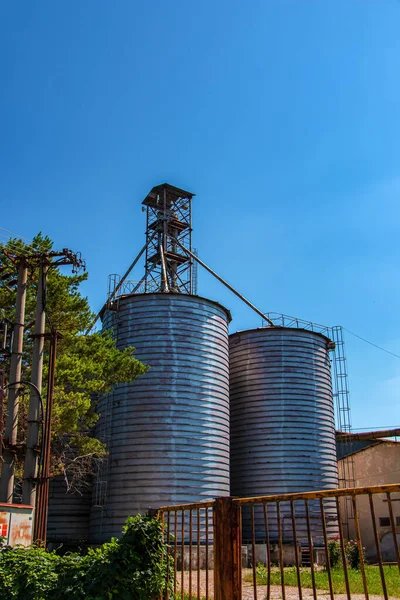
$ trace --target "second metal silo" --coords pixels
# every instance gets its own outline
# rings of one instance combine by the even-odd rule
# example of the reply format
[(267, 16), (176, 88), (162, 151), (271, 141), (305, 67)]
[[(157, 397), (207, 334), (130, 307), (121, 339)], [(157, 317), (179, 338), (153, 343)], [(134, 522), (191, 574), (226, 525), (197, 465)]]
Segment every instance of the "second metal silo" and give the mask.
[(150, 367), (148, 372), (129, 384), (119, 385), (114, 392), (101, 399), (99, 407), (100, 417), (97, 432), (109, 448), (109, 456), (98, 476), (94, 492), (90, 531), (92, 540), (100, 541), (120, 533), (126, 517), (165, 505), (171, 505), (206, 500), (229, 494), (229, 383), (228, 324), (231, 316), (221, 305), (201, 297), (182, 294), (149, 293), (124, 295), (118, 299), (115, 311), (106, 309), (103, 319), (103, 326), (114, 330), (119, 348), (135, 346), (135, 356)]
[[(269, 327), (236, 333), (230, 336), (231, 461), (231, 493), (235, 496), (258, 496), (330, 489), (338, 486), (333, 398), (329, 354), (332, 342), (322, 334), (307, 330), (278, 327)], [(320, 532), (319, 507), (314, 503), (312, 511), (314, 537), (318, 538)], [(259, 540), (266, 536), (262, 515), (258, 514), (256, 518), (256, 535)], [(327, 521), (333, 526), (336, 518), (334, 506), (328, 505)], [(270, 533), (277, 538), (276, 515), (271, 515)], [(249, 523), (244, 515), (244, 538), (250, 537)], [(290, 539), (290, 525), (285, 535)]]

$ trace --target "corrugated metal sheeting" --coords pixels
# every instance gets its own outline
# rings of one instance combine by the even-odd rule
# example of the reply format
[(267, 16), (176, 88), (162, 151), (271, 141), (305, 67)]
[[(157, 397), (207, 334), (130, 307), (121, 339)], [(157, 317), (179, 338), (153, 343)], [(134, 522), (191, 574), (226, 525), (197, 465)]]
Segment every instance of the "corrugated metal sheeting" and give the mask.
[(219, 304), (196, 296), (172, 294), (127, 295), (118, 300), (118, 311), (107, 310), (102, 321), (106, 329), (112, 328), (117, 338), (117, 347), (135, 346), (135, 356), (151, 368), (147, 373), (131, 383), (118, 386), (112, 395), (102, 399), (99, 406), (98, 435), (109, 445), (109, 459), (96, 484), (96, 490), (104, 489), (103, 499), (94, 493), (91, 523), (91, 539), (100, 541), (119, 534), (127, 516), (147, 512), (150, 508), (205, 500), (229, 494), (229, 371), (228, 332), (229, 312)]
[(81, 490), (77, 491), (68, 492), (66, 483), (63, 476), (58, 476), (50, 480), (49, 491), (49, 507), (48, 518), (47, 539), (49, 543), (76, 543), (83, 542), (88, 540), (91, 499), (90, 488), (85, 488)]
[[(336, 488), (338, 484), (338, 473), (336, 453), (333, 397), (328, 349), (329, 341), (324, 335), (306, 330), (275, 327), (244, 331), (230, 336), (230, 391), (231, 413), (231, 491), (234, 496), (254, 496)], [(260, 538), (266, 536), (263, 520), (259, 515), (258, 533)], [(244, 522), (246, 535), (250, 537), (249, 524)]]

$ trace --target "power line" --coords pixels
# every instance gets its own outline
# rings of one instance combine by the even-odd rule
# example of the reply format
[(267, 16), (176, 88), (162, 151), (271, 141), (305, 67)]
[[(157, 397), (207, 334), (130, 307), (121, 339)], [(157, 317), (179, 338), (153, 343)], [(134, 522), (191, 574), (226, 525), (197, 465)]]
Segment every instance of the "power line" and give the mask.
[[(10, 236), (4, 233), (0, 232), (0, 236), (4, 238), (10, 244), (14, 245), (18, 245), (18, 242), (14, 240), (16, 239), (10, 238)], [(22, 241), (24, 240), (19, 240), (21, 241), (24, 243), (26, 243)]]
[(364, 338), (344, 327), (343, 328), (343, 329), (352, 335), (363, 341), (376, 348), (391, 355), (400, 359), (400, 355), (399, 355), (388, 350), (375, 344)]
[[(18, 252), (16, 251), (20, 251), (24, 248), (19, 245), (19, 244), (0, 232), (0, 242), (3, 246), (3, 247), (7, 246), (13, 251)], [(27, 244), (21, 240), (22, 244)]]
[(6, 229), (2, 227), (0, 227), (0, 231), (1, 230), (16, 237), (20, 239), (23, 239), (30, 243), (33, 241), (29, 239), (16, 233)]

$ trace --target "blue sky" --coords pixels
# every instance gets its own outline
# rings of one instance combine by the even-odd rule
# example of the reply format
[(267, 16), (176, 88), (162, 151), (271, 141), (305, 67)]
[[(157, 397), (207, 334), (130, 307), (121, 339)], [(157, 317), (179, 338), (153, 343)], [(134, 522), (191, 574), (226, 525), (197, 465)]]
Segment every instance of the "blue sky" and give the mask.
[[(40, 229), (51, 236), (57, 245), (82, 251), (91, 277), (84, 288), (95, 311), (105, 300), (108, 273), (123, 272), (144, 242), (145, 221), (140, 202), (153, 185), (166, 181), (194, 192), (194, 242), (200, 256), (261, 309), (285, 313), (328, 325), (339, 324), (400, 355), (399, 306), (400, 152), (400, 2), (396, 0), (225, 0), (196, 2), (179, 0), (144, 2), (133, 1), (24, 1), (0, 5), (1, 124), (0, 145), (0, 226), (30, 238)], [(399, 425), (400, 361), (346, 335), (354, 428)], [(204, 272), (199, 273), (199, 292), (228, 306), (233, 314), (232, 331), (260, 325), (260, 318)]]

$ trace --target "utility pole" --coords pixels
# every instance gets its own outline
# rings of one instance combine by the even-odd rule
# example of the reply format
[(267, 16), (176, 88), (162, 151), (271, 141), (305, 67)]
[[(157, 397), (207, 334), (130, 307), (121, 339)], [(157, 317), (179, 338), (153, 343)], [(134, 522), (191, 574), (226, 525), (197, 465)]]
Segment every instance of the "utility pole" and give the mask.
[(14, 448), (17, 441), (18, 414), (19, 402), (19, 382), (21, 378), (22, 355), (26, 297), (27, 281), (27, 264), (23, 258), (19, 261), (16, 303), (16, 308), (10, 368), (10, 380), (11, 385), (9, 390), (7, 408), (7, 415), (4, 436), (5, 447), (3, 457), (2, 473), (0, 481), (0, 501), (6, 503), (12, 503), (14, 483), (15, 457)]
[[(24, 477), (22, 495), (22, 503), (35, 506), (35, 479), (37, 475), (37, 460), (39, 452), (38, 444), (39, 440), (40, 412), (40, 400), (36, 391), (32, 388), (30, 394), (30, 398), (28, 414), (27, 441), (24, 469)], [(32, 361), (32, 368), (31, 381), (36, 386), (40, 393), (42, 389), (42, 377), (45, 324), (45, 294), (46, 276), (48, 268), (44, 257), (41, 257), (39, 265), (39, 275), (37, 293)]]
[[(39, 254), (39, 276), (37, 294), (32, 362), (32, 370), (31, 381), (35, 388), (31, 387), (30, 401), (28, 413), (27, 444), (24, 466), (22, 497), (22, 504), (36, 506), (36, 489), (38, 474), (38, 458), (40, 453), (39, 442), (39, 433), (42, 420), (40, 414), (41, 410), (40, 395), (42, 386), (43, 353), (44, 349), (46, 306), (46, 283), (47, 273), (50, 268), (62, 265), (73, 265), (73, 271), (85, 266), (83, 260), (76, 254), (66, 248), (59, 252), (52, 252)], [(50, 259), (60, 257), (55, 262)]]
[(46, 410), (43, 435), (42, 444), (42, 453), (37, 480), (34, 533), (34, 541), (41, 543), (45, 548), (46, 542), (47, 529), (48, 507), (49, 485), (51, 459), (51, 432), (55, 374), (55, 369), (57, 346), (57, 342), (58, 338), (62, 337), (56, 330), (52, 333), (45, 336), (50, 339), (50, 344), (47, 395)]

